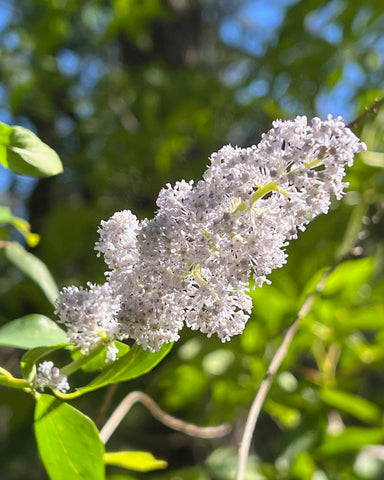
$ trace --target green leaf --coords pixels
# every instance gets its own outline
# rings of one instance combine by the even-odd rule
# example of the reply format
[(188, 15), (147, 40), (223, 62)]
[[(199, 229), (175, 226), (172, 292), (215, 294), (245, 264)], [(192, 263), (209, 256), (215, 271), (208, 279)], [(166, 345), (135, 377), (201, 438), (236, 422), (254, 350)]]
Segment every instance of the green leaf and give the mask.
[(367, 422), (380, 422), (382, 417), (382, 412), (379, 407), (367, 400), (361, 397), (348, 393), (337, 390), (327, 389), (319, 391), (319, 397), (323, 402), (332, 407), (352, 415), (360, 420)]
[(13, 217), (12, 224), (24, 237), (27, 243), (30, 247), (34, 247), (38, 244), (40, 240), (40, 236), (37, 234), (31, 232), (31, 227), (29, 223), (24, 219), (17, 217)]
[(109, 452), (105, 453), (104, 458), (105, 463), (109, 465), (119, 466), (125, 468), (137, 471), (142, 471), (144, 472), (159, 469), (163, 469), (167, 467), (167, 462), (163, 460), (159, 460), (154, 457), (151, 453), (142, 451), (138, 451), (132, 452), (127, 451), (123, 452)]
[(322, 444), (319, 449), (322, 454), (327, 455), (337, 455), (343, 452), (356, 451), (367, 445), (374, 444), (381, 444), (384, 440), (384, 428), (373, 428), (373, 429), (358, 427), (346, 427), (340, 434), (336, 435), (326, 434)]
[(264, 410), (277, 420), (282, 423), (285, 427), (290, 428), (297, 426), (301, 418), (299, 410), (276, 402), (271, 400), (272, 399), (267, 399), (264, 406)]
[(0, 328), (0, 345), (25, 349), (29, 349), (41, 346), (55, 345), (67, 342), (67, 335), (57, 324), (47, 317), (39, 314), (31, 314), (9, 322)]
[(314, 274), (305, 285), (301, 293), (300, 297), (301, 301), (300, 300), (300, 305), (304, 302), (307, 297), (315, 291), (320, 281), (328, 270), (329, 270), (329, 267), (322, 267), (314, 273)]
[(8, 167), (7, 152), (7, 146), (9, 145), (10, 141), (10, 137), (12, 133), (12, 127), (0, 122), (0, 162), (4, 167)]
[(384, 153), (380, 152), (372, 151), (368, 151), (361, 153), (361, 157), (364, 162), (368, 165), (375, 167), (379, 167), (383, 168), (384, 166)]
[(0, 144), (5, 145), (9, 145), (10, 141), (10, 138), (13, 130), (11, 126), (8, 125), (1, 122), (0, 123)]
[(12, 223), (13, 218), (14, 218), (12, 214), (10, 209), (8, 207), (0, 206), (0, 224), (3, 223)]
[(109, 475), (107, 476), (107, 480), (138, 480), (137, 477), (134, 477), (129, 474), (129, 475), (126, 473), (122, 474), (115, 474)]
[(364, 201), (360, 201), (353, 209), (346, 227), (345, 232), (343, 238), (336, 251), (336, 260), (341, 261), (345, 257), (349, 255), (351, 251), (355, 244), (361, 230), (362, 220), (365, 215), (367, 211), (367, 206)]
[(311, 455), (307, 451), (303, 451), (298, 453), (298, 455), (294, 459), (290, 470), (290, 474), (296, 479), (305, 480), (311, 478), (317, 469), (317, 467)]
[[(86, 372), (92, 372), (104, 369), (108, 365), (106, 362), (106, 358), (108, 347), (107, 345), (104, 349), (99, 352), (99, 354), (94, 357), (91, 357), (86, 363), (82, 364), (81, 369)], [(118, 350), (117, 356), (118, 358), (126, 354), (130, 350), (129, 346), (123, 343), (118, 341), (114, 341), (115, 346)], [(71, 353), (73, 360), (77, 360), (83, 356), (80, 349), (76, 349)]]
[(372, 275), (374, 267), (374, 260), (371, 256), (367, 258), (352, 260), (341, 263), (329, 276), (322, 292), (323, 295), (341, 295), (343, 300), (350, 300), (364, 283), (368, 282)]
[(39, 361), (49, 354), (56, 350), (67, 346), (69, 344), (58, 344), (58, 345), (38, 347), (28, 351), (23, 356), (21, 360), (21, 367), (23, 378), (30, 382), (32, 381), (35, 375), (36, 371), (35, 363), (40, 363)]
[(35, 234), (31, 232), (31, 228), (29, 222), (22, 218), (14, 216), (11, 211), (8, 207), (0, 206), (0, 224), (9, 224), (15, 227), (23, 235), (27, 242), (29, 246), (33, 247), (37, 245), (40, 239), (39, 235)]
[(139, 345), (134, 345), (130, 351), (118, 359), (109, 366), (103, 370), (103, 372), (90, 383), (86, 386), (77, 390), (75, 393), (76, 396), (98, 389), (113, 383), (128, 381), (141, 376), (149, 372), (168, 354), (171, 349), (173, 344), (166, 344), (157, 352), (153, 353), (147, 350), (145, 352)]
[(4, 248), (7, 259), (23, 272), (26, 275), (30, 277), (33, 281), (37, 283), (53, 306), (58, 294), (58, 289), (54, 280), (45, 264), (42, 261), (32, 254), (28, 252), (17, 242), (11, 242)]
[(38, 177), (46, 177), (56, 175), (63, 171), (62, 163), (59, 157), (53, 149), (43, 142), (31, 131), (20, 126), (12, 126), (12, 131), (9, 137), (9, 144), (7, 144), (7, 157), (4, 164), (4, 157), (2, 163), (8, 167), (17, 174)]
[(105, 480), (105, 469), (103, 460), (104, 452), (104, 446), (101, 441), (96, 427), (92, 420), (71, 406), (49, 395), (43, 394), (37, 398), (35, 413), (35, 433), (39, 451), (42, 460), (51, 480)]
[(5, 145), (0, 144), (0, 164), (7, 168), (8, 167), (7, 154), (7, 149)]
[[(351, 331), (355, 331), (360, 329), (367, 330), (381, 330), (383, 327), (384, 309), (384, 305), (381, 301), (376, 304), (369, 304), (365, 306), (361, 307), (357, 307), (348, 312), (348, 316), (345, 321), (342, 322), (342, 326), (344, 330)], [(339, 318), (335, 318), (335, 322), (338, 322)]]

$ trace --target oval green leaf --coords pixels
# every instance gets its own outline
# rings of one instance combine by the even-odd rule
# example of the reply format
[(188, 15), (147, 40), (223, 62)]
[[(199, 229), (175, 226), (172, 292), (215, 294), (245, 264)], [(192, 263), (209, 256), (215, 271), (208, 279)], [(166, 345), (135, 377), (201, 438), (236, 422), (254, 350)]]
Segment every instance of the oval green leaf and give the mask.
[(356, 451), (360, 450), (363, 447), (370, 444), (381, 444), (384, 439), (384, 429), (381, 428), (346, 427), (340, 434), (336, 435), (326, 434), (319, 449), (321, 453), (327, 456), (338, 455), (343, 452)]
[(55, 345), (68, 342), (67, 335), (57, 324), (47, 317), (39, 314), (31, 314), (9, 322), (0, 328), (0, 345), (24, 349), (29, 349), (41, 346)]
[[(86, 372), (94, 372), (98, 370), (102, 370), (109, 364), (106, 360), (107, 356), (108, 346), (107, 346), (99, 352), (95, 357), (91, 357), (88, 362), (87, 360), (82, 364), (81, 369)], [(130, 350), (129, 346), (128, 346), (121, 342), (115, 340), (114, 344), (118, 350), (117, 357), (119, 358), (124, 355)], [(73, 360), (79, 360), (83, 355), (79, 349), (75, 349), (71, 354)]]
[(174, 344), (166, 344), (157, 352), (153, 353), (147, 350), (145, 352), (139, 345), (134, 345), (128, 353), (119, 358), (109, 366), (103, 370), (104, 371), (88, 385), (77, 390), (73, 396), (79, 396), (83, 394), (103, 387), (110, 384), (132, 380), (145, 374), (152, 370), (170, 351), (173, 345)]
[(6, 163), (9, 168), (17, 174), (38, 177), (46, 177), (56, 175), (63, 171), (63, 167), (60, 159), (56, 152), (46, 144), (39, 139), (33, 132), (20, 126), (12, 126), (12, 131), (9, 137), (9, 143), (7, 146), (7, 154)]
[(23, 273), (31, 278), (41, 289), (53, 306), (58, 294), (58, 289), (55, 282), (46, 265), (42, 261), (32, 254), (28, 252), (17, 242), (11, 242), (4, 248), (7, 259), (23, 272)]
[(104, 446), (100, 439), (98, 431), (92, 420), (73, 407), (49, 395), (44, 394), (37, 397), (34, 428), (40, 456), (51, 480), (105, 480), (105, 468), (103, 459), (104, 453)]
[(156, 459), (151, 453), (142, 451), (126, 451), (124, 452), (109, 452), (105, 453), (104, 458), (105, 463), (109, 465), (119, 466), (125, 468), (137, 471), (141, 471), (144, 472), (159, 469), (163, 469), (167, 467), (167, 462), (163, 460)]
[(371, 256), (366, 258), (357, 259), (346, 261), (338, 265), (338, 266), (329, 276), (323, 289), (322, 294), (327, 296), (338, 295), (343, 299), (351, 299), (364, 283), (368, 282), (372, 275), (374, 267), (374, 260)]
[(349, 414), (360, 420), (365, 422), (380, 423), (382, 418), (382, 412), (379, 407), (368, 400), (353, 394), (337, 390), (329, 389), (324, 389), (319, 392), (319, 396), (323, 402), (332, 407)]

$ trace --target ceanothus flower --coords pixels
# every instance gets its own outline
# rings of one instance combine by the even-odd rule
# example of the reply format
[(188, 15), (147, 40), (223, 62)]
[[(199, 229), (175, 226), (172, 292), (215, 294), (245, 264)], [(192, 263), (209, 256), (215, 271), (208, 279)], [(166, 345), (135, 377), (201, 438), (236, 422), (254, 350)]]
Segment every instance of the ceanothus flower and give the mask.
[(37, 370), (37, 373), (34, 380), (35, 387), (43, 390), (47, 387), (54, 389), (60, 392), (65, 393), (70, 389), (68, 382), (67, 375), (61, 374), (59, 368), (55, 367), (53, 361), (45, 361), (40, 363)]
[(317, 215), (328, 212), (332, 196), (340, 199), (346, 185), (343, 181), (346, 166), (352, 166), (354, 155), (366, 148), (340, 118), (323, 120), (314, 118), (309, 126), (304, 116), (291, 121), (276, 120), (258, 145), (247, 148), (227, 146), (212, 154), (210, 164), (199, 183), (181, 181), (162, 189), (157, 200), (158, 209), (153, 219), (139, 222), (130, 211), (117, 212), (107, 221), (103, 221), (99, 230), (100, 238), (95, 247), (99, 254), (103, 254), (108, 268), (104, 286), (90, 286), (89, 291), (70, 287), (63, 290), (57, 301), (57, 311), (61, 320), (67, 327), (71, 341), (86, 351), (98, 344), (101, 329), (110, 340), (132, 338), (145, 349), (156, 351), (165, 343), (178, 340), (180, 331), (184, 325), (209, 335), (216, 334), (223, 342), (242, 332), (251, 313), (252, 302), (248, 294), (249, 278), (253, 277), (255, 286), (261, 286), (274, 269), (282, 267), (286, 261), (285, 247)]
[(120, 325), (116, 318), (120, 308), (120, 297), (111, 288), (107, 281), (105, 284), (100, 286), (88, 283), (88, 289), (79, 288), (74, 286), (66, 287), (61, 291), (56, 301), (56, 312), (60, 317), (60, 322), (64, 324), (67, 328), (67, 334), (71, 342), (81, 349), (82, 353), (87, 353), (101, 343), (105, 343), (111, 341), (120, 336)]

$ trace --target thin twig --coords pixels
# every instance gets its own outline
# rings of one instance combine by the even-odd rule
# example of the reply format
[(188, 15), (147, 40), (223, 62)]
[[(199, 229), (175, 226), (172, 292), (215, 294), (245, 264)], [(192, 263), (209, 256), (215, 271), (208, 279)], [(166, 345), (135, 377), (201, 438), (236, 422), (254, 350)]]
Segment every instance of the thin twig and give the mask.
[(266, 374), (253, 401), (246, 423), (239, 450), (237, 475), (235, 480), (243, 480), (249, 453), (250, 446), (257, 421), (267, 395), (271, 387), (273, 379), (287, 353), (288, 349), (299, 326), (300, 320), (307, 315), (311, 308), (315, 297), (324, 287), (326, 280), (333, 269), (332, 267), (323, 274), (314, 291), (307, 296), (298, 314), (296, 319), (286, 332), (282, 342), (275, 354), (270, 364)]
[(138, 402), (142, 403), (150, 412), (155, 418), (165, 425), (173, 429), (194, 437), (207, 438), (215, 438), (225, 436), (232, 429), (228, 423), (213, 427), (200, 427), (183, 421), (172, 416), (161, 410), (159, 406), (145, 393), (139, 391), (135, 391), (128, 394), (122, 401), (115, 410), (100, 432), (100, 437), (104, 444), (107, 442), (125, 416), (134, 404)]
[(382, 99), (377, 99), (374, 104), (370, 107), (369, 108), (367, 107), (363, 113), (358, 117), (347, 125), (352, 130), (357, 127), (360, 123), (362, 123), (370, 116), (377, 113), (378, 109), (384, 104), (384, 97), (380, 98)]

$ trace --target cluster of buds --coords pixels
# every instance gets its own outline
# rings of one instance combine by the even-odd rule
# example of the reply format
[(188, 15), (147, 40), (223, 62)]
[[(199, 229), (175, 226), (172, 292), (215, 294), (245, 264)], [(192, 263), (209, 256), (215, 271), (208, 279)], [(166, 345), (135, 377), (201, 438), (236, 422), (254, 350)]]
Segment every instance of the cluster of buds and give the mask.
[(66, 393), (70, 388), (67, 377), (66, 375), (60, 373), (60, 370), (56, 367), (52, 361), (45, 361), (40, 363), (37, 370), (37, 373), (34, 380), (34, 384), (37, 389), (43, 390), (47, 387), (58, 391), (62, 393)]
[(298, 117), (292, 121), (274, 121), (272, 130), (263, 135), (260, 144), (247, 148), (225, 146), (211, 156), (211, 162), (199, 183), (181, 181), (162, 190), (157, 199), (157, 212), (153, 219), (140, 221), (129, 211), (116, 212), (108, 221), (101, 221), (100, 238), (95, 247), (99, 255), (103, 255), (108, 268), (105, 285), (88, 285), (87, 289), (72, 287), (64, 288), (57, 299), (56, 308), (61, 321), (67, 328), (70, 340), (86, 353), (103, 341), (131, 338), (144, 348), (156, 352), (165, 343), (178, 340), (180, 331), (184, 325), (209, 335), (217, 334), (223, 342), (242, 332), (251, 313), (252, 303), (249, 293), (249, 279), (253, 278), (255, 286), (261, 286), (273, 270), (282, 266), (286, 261), (285, 247), (317, 215), (328, 212), (332, 196), (340, 199), (346, 185), (343, 181), (346, 166), (352, 166), (354, 155), (366, 148), (340, 118), (321, 120), (315, 117), (309, 126), (306, 117)]

